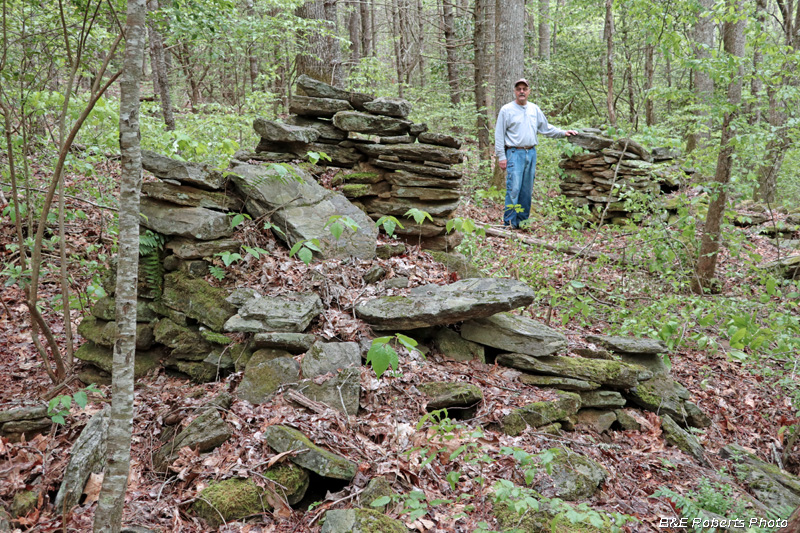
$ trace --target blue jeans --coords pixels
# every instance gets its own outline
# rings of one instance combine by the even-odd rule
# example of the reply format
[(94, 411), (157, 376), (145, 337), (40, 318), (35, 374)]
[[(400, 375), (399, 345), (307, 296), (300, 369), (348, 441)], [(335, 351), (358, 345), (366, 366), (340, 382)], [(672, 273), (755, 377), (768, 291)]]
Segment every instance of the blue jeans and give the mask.
[[(536, 147), (527, 150), (516, 148), (507, 148), (506, 153), (507, 160), (506, 193), (504, 217), (504, 225), (509, 225), (515, 228), (519, 227), (520, 223), (528, 218), (530, 213), (532, 194), (537, 156)], [(522, 208), (520, 212), (516, 212), (518, 208)]]

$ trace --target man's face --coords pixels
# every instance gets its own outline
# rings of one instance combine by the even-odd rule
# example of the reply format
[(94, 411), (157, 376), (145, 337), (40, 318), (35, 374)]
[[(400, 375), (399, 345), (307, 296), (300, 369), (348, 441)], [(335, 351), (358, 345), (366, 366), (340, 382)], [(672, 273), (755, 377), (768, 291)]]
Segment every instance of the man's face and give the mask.
[(514, 89), (516, 102), (517, 103), (522, 106), (526, 105), (529, 93), (530, 93), (530, 88), (523, 83), (521, 83), (516, 85)]

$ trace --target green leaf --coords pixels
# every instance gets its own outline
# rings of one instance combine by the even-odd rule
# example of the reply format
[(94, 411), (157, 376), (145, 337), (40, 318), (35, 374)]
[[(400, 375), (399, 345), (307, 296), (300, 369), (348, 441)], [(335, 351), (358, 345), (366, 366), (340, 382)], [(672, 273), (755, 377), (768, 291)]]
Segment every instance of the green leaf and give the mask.
[(291, 258), (292, 257), (303, 247), (304, 243), (304, 241), (299, 241), (292, 246), (289, 253)]
[(430, 214), (425, 211), (421, 210), (417, 208), (410, 208), (404, 215), (405, 217), (409, 217), (414, 219), (417, 224), (422, 224), (426, 218), (432, 222), (434, 222)]
[(737, 330), (735, 334), (731, 337), (730, 342), (731, 345), (738, 344), (744, 337), (747, 333), (747, 329), (746, 327), (742, 327)]
[(389, 496), (383, 496), (373, 501), (370, 505), (370, 506), (375, 507), (381, 507), (386, 505), (391, 502), (391, 497)]
[(577, 289), (582, 288), (583, 288), (587, 285), (579, 281), (574, 280), (570, 281), (571, 286)]
[(730, 357), (739, 361), (746, 361), (748, 357), (746, 353), (740, 350), (736, 349), (732, 349), (727, 353)]
[(334, 222), (336, 223), (331, 224), (329, 230), (335, 239), (338, 240), (342, 234), (344, 230), (344, 227), (338, 222)]
[(55, 423), (64, 425), (66, 422), (64, 416), (60, 414), (56, 414), (56, 415), (51, 416), (51, 420)]
[(74, 400), (78, 407), (82, 409), (88, 404), (88, 394), (84, 391), (77, 391), (74, 395)]
[(310, 264), (313, 258), (313, 254), (311, 250), (305, 246), (300, 249), (298, 256), (306, 265)]
[(418, 344), (416, 340), (405, 335), (398, 333), (397, 332), (396, 337), (400, 343), (410, 351), (415, 349)]
[(305, 242), (304, 246), (311, 250), (318, 252), (321, 252), (320, 243), (320, 242), (316, 237)]

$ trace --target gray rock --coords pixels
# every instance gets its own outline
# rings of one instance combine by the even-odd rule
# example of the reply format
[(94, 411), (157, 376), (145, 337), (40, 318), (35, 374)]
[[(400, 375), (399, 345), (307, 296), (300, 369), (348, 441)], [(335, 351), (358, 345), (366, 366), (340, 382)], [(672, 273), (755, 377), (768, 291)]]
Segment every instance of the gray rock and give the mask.
[(313, 117), (314, 118), (331, 118), (339, 112), (354, 109), (348, 101), (336, 99), (308, 97), (297, 95), (293, 95), (290, 103), (289, 112), (297, 115)]
[(767, 463), (735, 444), (727, 444), (720, 452), (721, 457), (732, 459), (735, 464), (735, 470), (738, 478), (751, 489), (758, 500), (764, 504), (771, 510), (782, 516), (786, 516), (800, 504), (800, 478), (782, 470), (775, 465)]
[(591, 151), (599, 151), (603, 149), (611, 147), (614, 143), (613, 139), (608, 138), (592, 134), (579, 132), (578, 134), (567, 137), (567, 141), (573, 144)]
[(406, 251), (406, 245), (403, 243), (389, 243), (391, 244), (386, 244), (376, 247), (376, 256), (382, 259), (387, 259), (398, 256), (403, 255)]
[(230, 292), (225, 301), (238, 308), (245, 304), (250, 299), (262, 297), (255, 289), (247, 287), (239, 287)]
[[(457, 246), (463, 241), (463, 234), (454, 230), (453, 232), (431, 237), (423, 237), (415, 242), (419, 245), (421, 249), (439, 251), (454, 251)], [(413, 237), (410, 242), (414, 243)]]
[(582, 407), (591, 408), (613, 408), (624, 407), (626, 400), (619, 392), (606, 390), (594, 390), (580, 393)]
[(23, 435), (29, 439), (50, 429), (52, 425), (52, 421), (47, 414), (48, 410), (46, 405), (36, 404), (32, 405), (24, 405), (8, 409), (0, 412), (0, 435), (4, 436), (12, 442), (18, 442)]
[(23, 405), (0, 411), (0, 424), (4, 424), (12, 421), (29, 420), (33, 420), (46, 417), (48, 409), (47, 405), (39, 404), (38, 403), (33, 405)]
[[(339, 111), (333, 117), (333, 122), (336, 127), (344, 131), (387, 136), (403, 135), (407, 133), (411, 124), (409, 121), (391, 117), (373, 115), (356, 111)], [(382, 146), (380, 145), (358, 145), (359, 147), (364, 146)], [(404, 146), (402, 145), (391, 145), (394, 146)]]
[(677, 447), (689, 455), (693, 457), (704, 466), (708, 466), (709, 464), (705, 456), (705, 450), (695, 437), (680, 427), (670, 416), (666, 414), (662, 416), (662, 428), (664, 437), (667, 442)]
[(214, 348), (213, 344), (204, 337), (196, 327), (182, 326), (165, 317), (157, 323), (154, 329), (154, 335), (157, 342), (166, 346), (172, 349), (171, 355), (180, 358), (190, 360), (203, 360)]
[[(240, 164), (250, 164), (256, 162), (289, 162), (301, 159), (298, 155), (292, 152), (276, 150), (276, 151), (267, 149), (258, 151), (237, 150), (231, 160), (231, 165)], [(259, 144), (264, 141), (262, 139)]]
[(468, 340), (510, 352), (521, 353), (537, 357), (551, 355), (566, 349), (567, 341), (564, 335), (538, 322), (528, 318), (508, 313), (499, 313), (493, 316), (466, 321), (461, 327), (461, 336)]
[(193, 239), (181, 238), (176, 238), (169, 241), (165, 244), (165, 248), (172, 251), (175, 256), (181, 259), (187, 260), (211, 257), (218, 253), (227, 252), (235, 252), (239, 250), (241, 246), (241, 242), (231, 239), (225, 239), (209, 241), (197, 241)]
[(162, 234), (189, 237), (199, 240), (213, 240), (230, 236), (233, 232), (228, 215), (202, 207), (180, 207), (170, 203), (143, 197), (140, 202), (141, 224), (149, 229)]
[(54, 502), (56, 508), (69, 510), (78, 504), (87, 480), (92, 473), (101, 473), (105, 466), (110, 409), (106, 408), (92, 416), (73, 445), (70, 454), (70, 459), (65, 470), (63, 478)]
[(458, 361), (465, 361), (476, 360), (485, 363), (485, 350), (483, 346), (465, 339), (455, 331), (447, 328), (439, 328), (433, 337), (433, 341), (435, 348), (445, 356)]
[(686, 388), (666, 374), (658, 374), (651, 378), (641, 382), (629, 391), (626, 395), (631, 402), (643, 408), (659, 414), (669, 415), (673, 420), (684, 426), (707, 427), (711, 424), (711, 420), (694, 404), (689, 401), (690, 395)]
[(325, 512), (325, 521), (321, 529), (321, 533), (371, 533), (375, 532), (388, 533), (405, 533), (409, 531), (402, 522), (375, 510), (358, 508), (360, 509), (353, 509), (329, 510)]
[(416, 123), (411, 125), (409, 133), (413, 136), (418, 136), (422, 133), (426, 132), (428, 129), (427, 123)]
[(380, 137), (380, 144), (404, 144), (413, 143), (415, 140), (413, 136), (407, 135), (399, 135), (401, 136), (396, 136)]
[(396, 494), (387, 478), (382, 476), (379, 476), (371, 479), (359, 496), (360, 505), (380, 511), (386, 510), (386, 505), (375, 507), (371, 505), (374, 501), (384, 497), (391, 497)]
[(363, 279), (365, 283), (369, 284), (373, 284), (378, 282), (386, 273), (385, 269), (383, 269), (379, 264), (375, 264), (363, 275)]
[(601, 384), (588, 381), (554, 376), (548, 376), (529, 374), (522, 374), (519, 379), (523, 383), (536, 386), (542, 388), (553, 388), (566, 391), (591, 391), (599, 388)]
[(364, 108), (371, 113), (400, 118), (406, 118), (412, 110), (411, 105), (408, 101), (400, 98), (386, 97), (380, 97), (364, 104)]
[(335, 372), (340, 369), (352, 367), (360, 367), (361, 363), (361, 359), (360, 350), (358, 344), (354, 342), (325, 342), (317, 341), (306, 354), (301, 365), (303, 376), (307, 378), (313, 378), (331, 372)]
[(253, 124), (253, 128), (256, 133), (262, 137), (270, 141), (289, 142), (297, 142), (310, 143), (316, 141), (320, 135), (319, 131), (313, 128), (298, 126), (269, 120), (259, 117), (254, 120)]
[(267, 140), (262, 138), (256, 148), (256, 154), (265, 154), (264, 157), (255, 157), (251, 159), (262, 160), (276, 160), (276, 156), (289, 153), (294, 155), (289, 158), (280, 160), (291, 160), (296, 159), (304, 161), (308, 159), (308, 151), (324, 153), (331, 159), (325, 163), (330, 166), (338, 166), (351, 167), (365, 157), (351, 147), (345, 146), (341, 143), (335, 144), (317, 142), (311, 143), (305, 143), (295, 142), (287, 143)]
[[(79, 347), (74, 354), (76, 358), (94, 366), (110, 375), (112, 370), (113, 352), (112, 348), (98, 345), (89, 341)], [(151, 350), (136, 350), (134, 361), (134, 378), (137, 379), (143, 377), (151, 370), (158, 367), (165, 356), (163, 348), (158, 347)]]
[(460, 203), (458, 199), (439, 202), (417, 200), (408, 198), (366, 198), (363, 202), (370, 213), (378, 213), (400, 217), (404, 216), (409, 209), (416, 208), (424, 211), (433, 217), (446, 217), (455, 211), (458, 207)]
[[(431, 176), (443, 179), (458, 180), (462, 177), (462, 173), (457, 170), (440, 168), (417, 163), (405, 162), (400, 162), (398, 157), (398, 161), (393, 161), (382, 159), (370, 159), (369, 164), (382, 168), (397, 170), (407, 171), (411, 173)], [(441, 187), (443, 185), (436, 185)]]
[(296, 464), (321, 476), (335, 479), (350, 480), (356, 475), (357, 465), (343, 457), (321, 448), (313, 443), (301, 432), (296, 429), (279, 425), (271, 425), (264, 430), (264, 438), (271, 448), (279, 453), (291, 450), (303, 452), (289, 458)]
[(479, 268), (470, 261), (464, 254), (456, 252), (448, 252), (433, 250), (422, 250), (430, 253), (434, 260), (439, 262), (445, 265), (449, 271), (453, 271), (457, 273), (460, 279), (477, 278), (484, 277)]
[(791, 255), (793, 256), (786, 257), (782, 259), (773, 261), (766, 264), (762, 267), (765, 270), (775, 272), (787, 279), (795, 279), (800, 278), (800, 255)]
[(630, 409), (616, 409), (614, 412), (616, 416), (617, 420), (620, 426), (624, 430), (630, 430), (641, 431), (641, 425), (635, 416), (631, 414), (634, 411)]
[(630, 337), (626, 337), (599, 335), (590, 335), (585, 338), (590, 342), (607, 349), (614, 353), (621, 354), (655, 355), (668, 353), (668, 348), (663, 341), (655, 339), (639, 339)]
[(389, 329), (406, 330), (438, 325), (453, 324), (467, 319), (484, 317), (531, 304), (535, 296), (532, 290), (524, 283), (510, 279), (487, 278), (467, 279), (446, 286), (428, 285), (412, 289), (408, 296), (396, 296), (374, 299), (355, 306), (356, 314), (376, 329), (385, 330)]
[(312, 334), (277, 332), (269, 332), (267, 333), (257, 333), (254, 337), (253, 341), (257, 348), (267, 348), (280, 349), (297, 354), (306, 352), (312, 345), (317, 338)]
[(363, 184), (351, 183), (345, 184), (342, 188), (343, 195), (348, 198), (358, 198), (366, 196), (372, 196), (383, 195), (391, 190), (391, 186), (385, 182), (378, 182), (380, 183), (368, 184)]
[[(247, 201), (248, 210), (256, 217), (275, 211), (271, 221), (283, 230), (286, 240), (293, 246), (296, 242), (317, 238), (320, 242), (321, 256), (325, 258), (353, 256), (363, 259), (372, 259), (375, 254), (377, 231), (372, 220), (339, 193), (324, 189), (307, 173), (296, 167), (300, 181), (289, 179), (282, 182), (273, 169), (250, 165), (238, 165), (232, 169), (234, 183), (240, 191), (255, 202)], [(346, 230), (337, 241), (329, 230), (330, 216), (349, 216), (358, 226), (356, 231)]]
[(413, 198), (425, 201), (443, 201), (460, 199), (460, 194), (457, 189), (447, 188), (419, 187), (394, 186), (390, 189), (393, 197), (402, 198)]
[(344, 90), (314, 79), (306, 75), (301, 75), (296, 81), (297, 87), (310, 97), (325, 98), (331, 98), (343, 100), (347, 100), (351, 105), (357, 109), (364, 109), (364, 103), (374, 100), (374, 96), (357, 92)]
[(557, 356), (536, 357), (524, 354), (512, 353), (498, 355), (497, 363), (530, 372), (559, 376), (588, 381), (625, 389), (634, 387), (641, 381), (653, 376), (648, 370), (621, 362)]
[[(300, 333), (305, 330), (313, 319), (321, 313), (323, 309), (321, 300), (316, 293), (293, 293), (275, 297), (263, 297), (250, 299), (240, 308), (238, 314), (225, 324), (225, 331), (287, 332), (292, 333)], [(239, 327), (243, 322), (251, 325), (253, 329)]]
[(453, 408), (460, 409), (474, 406), (483, 400), (483, 394), (480, 388), (470, 383), (454, 382), (431, 382), (418, 385), (419, 390), (431, 398), (428, 402), (426, 407), (428, 411)]
[(231, 429), (216, 409), (207, 409), (196, 418), (171, 441), (164, 444), (153, 456), (153, 466), (160, 471), (166, 470), (177, 457), (180, 449), (187, 446), (201, 453), (211, 451), (229, 439), (232, 434)]
[(208, 191), (187, 185), (175, 185), (162, 181), (143, 182), (141, 192), (146, 196), (155, 200), (159, 200), (182, 206), (201, 207), (223, 211), (240, 210), (243, 206), (242, 201), (236, 197), (219, 192)]
[(554, 456), (550, 466), (550, 480), (541, 482), (535, 487), (545, 493), (554, 492), (556, 497), (571, 501), (586, 499), (592, 496), (608, 475), (607, 471), (600, 465), (587, 457), (564, 448), (553, 448), (547, 451)]
[(254, 354), (247, 363), (242, 381), (237, 390), (237, 395), (242, 399), (254, 404), (262, 403), (271, 397), (281, 386), (298, 382), (300, 366), (294, 359), (286, 357), (271, 359), (267, 354), (263, 353), (258, 357)]
[(235, 307), (226, 302), (227, 294), (226, 290), (211, 286), (206, 280), (190, 278), (180, 271), (166, 274), (161, 302), (168, 307), (181, 312), (216, 331), (222, 331), (225, 323), (236, 311)]
[(424, 143), (445, 146), (460, 149), (462, 144), (461, 141), (449, 135), (426, 132), (418, 134), (418, 139), (420, 143)]
[(420, 143), (412, 144), (385, 145), (377, 144), (366, 144), (357, 146), (356, 149), (372, 158), (377, 158), (382, 155), (393, 155), (399, 157), (401, 161), (430, 161), (451, 164), (455, 164), (463, 162), (464, 158), (464, 154), (456, 149), (442, 146)]
[(409, 285), (409, 278), (404, 276), (396, 276), (396, 277), (389, 279), (384, 282), (384, 287), (388, 289), (396, 289), (407, 288)]
[(142, 150), (142, 167), (160, 178), (174, 180), (209, 190), (217, 190), (223, 186), (225, 179), (221, 173), (212, 169), (206, 165), (176, 160), (148, 150)]
[(420, 174), (416, 174), (401, 170), (385, 174), (385, 176), (387, 182), (397, 187), (433, 187), (443, 189), (458, 189), (461, 184), (460, 179), (442, 178)]
[(313, 128), (318, 132), (320, 140), (339, 141), (347, 139), (347, 132), (336, 128), (331, 121), (293, 115), (286, 119), (286, 123), (292, 125), (307, 128)]
[(617, 421), (616, 414), (612, 411), (588, 408), (589, 409), (581, 409), (576, 416), (576, 427), (579, 429), (584, 428), (598, 433), (602, 433), (609, 430), (613, 423)]
[[(95, 316), (91, 315), (83, 318), (78, 328), (78, 333), (86, 339), (102, 346), (113, 347), (117, 339), (117, 331), (116, 322), (109, 322), (102, 320), (98, 320)], [(153, 330), (153, 326), (148, 323), (140, 322), (136, 324), (136, 350), (147, 350), (152, 346), (154, 339)]]
[[(115, 299), (109, 296), (105, 296), (96, 302), (92, 307), (92, 314), (99, 319), (107, 321), (115, 321), (116, 316)], [(137, 299), (137, 322), (151, 322), (158, 319), (158, 315), (149, 308), (149, 301), (144, 299)]]
[(355, 416), (358, 411), (361, 388), (360, 383), (360, 368), (354, 367), (349, 367), (338, 371), (333, 371), (331, 376), (323, 381), (319, 379), (302, 381), (297, 387), (303, 394), (312, 400), (322, 403), (349, 416)]

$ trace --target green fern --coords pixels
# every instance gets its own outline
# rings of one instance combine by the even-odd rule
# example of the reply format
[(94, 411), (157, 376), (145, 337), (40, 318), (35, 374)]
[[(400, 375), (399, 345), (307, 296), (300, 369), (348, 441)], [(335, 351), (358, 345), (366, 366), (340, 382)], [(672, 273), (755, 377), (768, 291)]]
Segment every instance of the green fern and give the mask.
[(140, 268), (145, 278), (148, 288), (152, 289), (160, 297), (163, 287), (164, 269), (161, 255), (167, 238), (163, 235), (146, 229), (139, 237)]
[(148, 255), (155, 251), (160, 252), (163, 248), (166, 241), (166, 237), (159, 233), (154, 232), (150, 230), (145, 230), (144, 233), (140, 233), (139, 238), (139, 255), (143, 257)]

